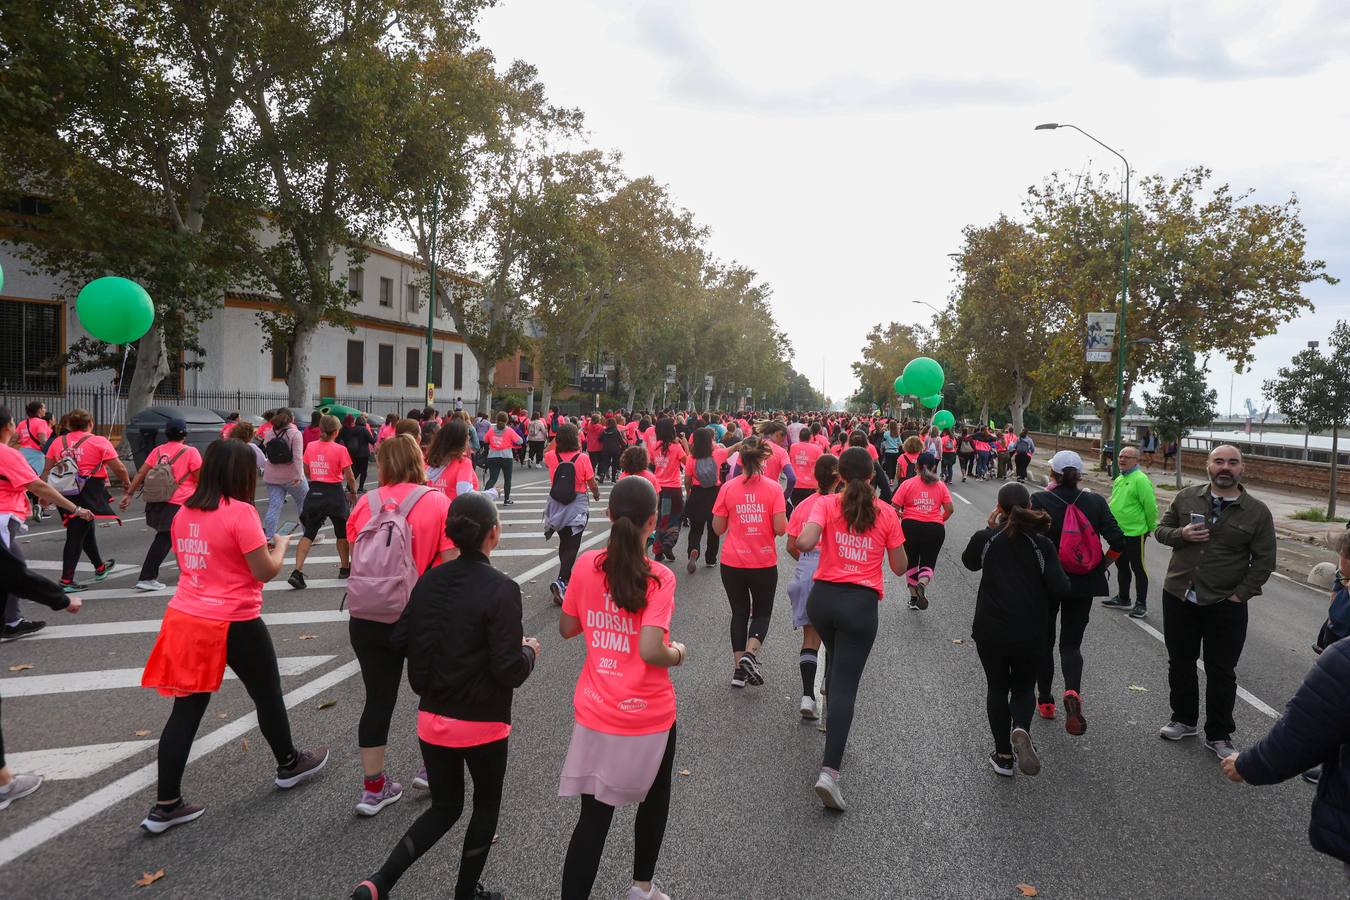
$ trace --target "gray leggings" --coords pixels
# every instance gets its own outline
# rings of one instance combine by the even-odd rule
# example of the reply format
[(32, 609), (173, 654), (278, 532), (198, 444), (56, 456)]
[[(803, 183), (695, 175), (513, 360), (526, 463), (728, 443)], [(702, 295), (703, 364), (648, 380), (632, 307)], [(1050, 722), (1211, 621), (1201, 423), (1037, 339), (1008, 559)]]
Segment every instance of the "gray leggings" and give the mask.
[(879, 594), (873, 589), (859, 585), (816, 580), (807, 601), (807, 610), (811, 623), (818, 631), (827, 650), (825, 693), (829, 699), (826, 708), (826, 738), (822, 766), (839, 771), (851, 726), (860, 680), (878, 630)]

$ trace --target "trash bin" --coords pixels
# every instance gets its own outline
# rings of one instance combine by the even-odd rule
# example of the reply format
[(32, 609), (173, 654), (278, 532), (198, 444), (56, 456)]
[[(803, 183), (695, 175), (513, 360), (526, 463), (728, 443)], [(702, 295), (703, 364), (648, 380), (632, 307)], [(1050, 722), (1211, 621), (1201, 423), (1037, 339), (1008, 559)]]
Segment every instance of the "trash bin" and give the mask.
[(127, 430), (127, 438), (132, 450), (135, 466), (138, 470), (155, 446), (165, 442), (164, 425), (170, 418), (182, 418), (189, 428), (186, 443), (204, 453), (208, 445), (219, 438), (224, 424), (223, 418), (211, 410), (197, 407), (168, 405), (147, 407), (134, 416)]

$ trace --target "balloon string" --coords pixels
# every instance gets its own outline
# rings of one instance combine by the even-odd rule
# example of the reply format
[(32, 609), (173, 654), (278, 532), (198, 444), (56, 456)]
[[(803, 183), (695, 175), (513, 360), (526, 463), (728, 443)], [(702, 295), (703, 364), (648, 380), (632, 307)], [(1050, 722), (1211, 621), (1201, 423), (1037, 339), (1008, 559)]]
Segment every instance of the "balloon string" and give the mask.
[(128, 344), (124, 346), (124, 357), (119, 374), (117, 387), (120, 395), (123, 389), (124, 385), (125, 368), (129, 357), (129, 353), (132, 345)]

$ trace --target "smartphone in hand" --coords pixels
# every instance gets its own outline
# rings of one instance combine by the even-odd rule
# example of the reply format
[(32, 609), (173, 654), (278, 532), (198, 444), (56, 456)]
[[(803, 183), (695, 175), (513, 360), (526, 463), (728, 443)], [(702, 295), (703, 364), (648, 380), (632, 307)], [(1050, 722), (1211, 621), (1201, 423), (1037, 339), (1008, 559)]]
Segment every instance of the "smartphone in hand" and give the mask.
[(1190, 525), (1197, 525), (1201, 527), (1206, 527), (1206, 517), (1200, 513), (1190, 513)]

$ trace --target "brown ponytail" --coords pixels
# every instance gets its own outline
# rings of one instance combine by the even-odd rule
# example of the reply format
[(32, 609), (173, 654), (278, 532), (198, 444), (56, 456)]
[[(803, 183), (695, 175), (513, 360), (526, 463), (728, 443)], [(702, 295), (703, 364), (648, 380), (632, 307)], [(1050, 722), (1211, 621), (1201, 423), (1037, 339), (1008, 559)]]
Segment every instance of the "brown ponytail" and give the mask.
[(1030, 508), (1030, 494), (1023, 484), (1011, 482), (1004, 485), (1000, 490), (997, 497), (999, 521), (1003, 523), (1004, 530), (1011, 539), (1041, 533), (1047, 530), (1051, 524), (1051, 517), (1047, 512)]
[(604, 571), (606, 585), (615, 604), (628, 612), (637, 613), (646, 607), (649, 583), (659, 584), (659, 578), (651, 571), (645, 553), (643, 528), (656, 512), (657, 502), (656, 492), (645, 477), (624, 478), (614, 486), (609, 498), (609, 513), (612, 524), (606, 550), (599, 558), (598, 565)]
[(770, 455), (771, 451), (761, 438), (750, 436), (743, 440), (739, 449), (739, 464), (747, 480), (757, 476), (761, 473), (764, 460)]
[(817, 492), (826, 495), (834, 493), (839, 479), (838, 470), (838, 458), (831, 454), (825, 452), (816, 461), (813, 473), (818, 485)]
[(873, 462), (869, 453), (861, 447), (850, 447), (839, 457), (839, 475), (846, 481), (841, 503), (841, 512), (851, 531), (861, 534), (873, 528), (877, 517), (871, 480), (874, 473)]

